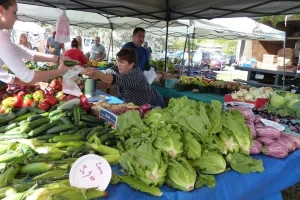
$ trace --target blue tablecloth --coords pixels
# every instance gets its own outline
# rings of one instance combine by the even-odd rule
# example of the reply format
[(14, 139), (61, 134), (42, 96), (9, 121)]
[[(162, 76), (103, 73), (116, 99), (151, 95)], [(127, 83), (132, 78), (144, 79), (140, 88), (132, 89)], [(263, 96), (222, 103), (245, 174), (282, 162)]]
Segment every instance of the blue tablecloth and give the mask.
[(202, 200), (283, 200), (280, 191), (295, 184), (300, 181), (300, 150), (297, 150), (284, 159), (277, 159), (261, 155), (252, 156), (255, 158), (263, 160), (265, 171), (262, 173), (240, 174), (231, 170), (225, 173), (216, 176), (217, 183), (215, 188), (204, 187), (188, 193), (175, 190), (167, 186), (162, 187), (163, 196), (157, 197), (133, 190), (127, 184), (110, 185), (107, 190), (109, 196), (107, 199), (113, 200), (146, 199), (155, 199), (176, 200), (174, 199), (183, 200), (195, 200), (193, 199)]
[(104, 98), (100, 97), (100, 95), (107, 97), (104, 99), (107, 100), (109, 104), (120, 104), (124, 103), (124, 101), (119, 99), (119, 98), (112, 96), (102, 91), (98, 90), (97, 89), (95, 96), (93, 97), (88, 98), (88, 101), (91, 102), (97, 102), (102, 99)]

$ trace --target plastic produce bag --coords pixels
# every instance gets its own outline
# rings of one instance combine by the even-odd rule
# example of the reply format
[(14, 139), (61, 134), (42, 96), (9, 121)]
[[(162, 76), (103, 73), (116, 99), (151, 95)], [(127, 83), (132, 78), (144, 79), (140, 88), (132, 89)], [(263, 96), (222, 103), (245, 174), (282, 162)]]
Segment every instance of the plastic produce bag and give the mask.
[(144, 71), (144, 74), (147, 79), (147, 81), (150, 83), (148, 84), (152, 84), (152, 82), (156, 79), (157, 75), (153, 67), (151, 67), (149, 71)]
[(79, 87), (75, 81), (71, 78), (75, 78), (79, 76), (78, 75), (83, 69), (83, 68), (77, 65), (70, 69), (68, 71), (63, 77), (62, 89), (63, 93), (70, 94), (79, 97), (81, 92), (80, 88)]
[(60, 43), (65, 43), (70, 42), (70, 34), (69, 21), (70, 21), (66, 14), (66, 11), (64, 10), (62, 15), (58, 18), (56, 25), (56, 32), (55, 41), (59, 42)]

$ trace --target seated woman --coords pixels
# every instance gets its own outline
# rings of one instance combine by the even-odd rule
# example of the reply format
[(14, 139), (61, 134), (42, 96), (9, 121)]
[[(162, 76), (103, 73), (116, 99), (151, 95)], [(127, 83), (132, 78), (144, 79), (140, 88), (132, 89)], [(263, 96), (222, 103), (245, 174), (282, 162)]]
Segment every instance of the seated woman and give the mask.
[(72, 59), (73, 60), (75, 60), (79, 62), (79, 65), (83, 66), (87, 64), (88, 62), (87, 58), (86, 57), (83, 52), (79, 49), (78, 48), (79, 44), (77, 40), (74, 38), (71, 43), (71, 45), (72, 49), (66, 51), (64, 55)]
[(114, 66), (111, 68), (100, 72), (93, 68), (87, 68), (82, 74), (89, 76), (90, 78), (102, 80), (104, 82), (115, 85), (119, 96), (127, 103), (131, 102), (136, 105), (140, 106), (144, 104), (149, 104), (153, 106), (159, 106), (164, 107), (164, 102), (163, 97), (156, 90), (151, 87), (143, 73), (139, 68), (135, 66), (137, 59), (136, 51), (133, 49), (127, 49), (125, 48), (120, 50), (117, 54), (117, 66)]
[(21, 45), (31, 50), (32, 50), (32, 46), (30, 42), (28, 42), (28, 39), (26, 34), (24, 33), (23, 32), (20, 36), (19, 43), (19, 45)]

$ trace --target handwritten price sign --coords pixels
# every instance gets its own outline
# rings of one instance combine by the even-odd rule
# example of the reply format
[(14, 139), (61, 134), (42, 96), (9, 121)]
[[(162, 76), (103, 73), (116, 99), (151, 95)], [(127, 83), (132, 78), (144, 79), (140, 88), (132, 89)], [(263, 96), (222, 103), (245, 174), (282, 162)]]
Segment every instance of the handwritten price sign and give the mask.
[(93, 188), (98, 187), (100, 191), (101, 190), (105, 190), (107, 187), (111, 179), (112, 173), (111, 167), (110, 166), (108, 162), (103, 158), (99, 156), (93, 154), (89, 154), (78, 159), (73, 165), (70, 171), (70, 175), (69, 177), (70, 181), (70, 185), (75, 187), (82, 188)]

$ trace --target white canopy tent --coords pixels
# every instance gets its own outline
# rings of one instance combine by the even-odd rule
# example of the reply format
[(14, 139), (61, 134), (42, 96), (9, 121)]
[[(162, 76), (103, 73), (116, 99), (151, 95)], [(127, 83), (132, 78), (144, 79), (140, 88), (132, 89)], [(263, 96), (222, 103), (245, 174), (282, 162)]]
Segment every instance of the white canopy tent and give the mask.
[(83, 1), (73, 0), (65, 0), (61, 1), (55, 0), (20, 0), (17, 2), (33, 5), (37, 5), (50, 7), (54, 7), (54, 8), (62, 6), (69, 10), (77, 10), (98, 13), (106, 17), (112, 18), (113, 17), (133, 17), (145, 19), (154, 19), (167, 21), (181, 19), (209, 19), (227, 17), (227, 18), (238, 17), (252, 17), (274, 15), (286, 15), (300, 12), (300, 0), (208, 0), (154, 0), (150, 1), (132, 0), (87, 0)]
[[(68, 17), (70, 20), (70, 25), (72, 25), (87, 28), (93, 28), (91, 27), (106, 28), (115, 30), (122, 29), (132, 29), (136, 27), (149, 28), (155, 27), (159, 28), (163, 28), (167, 25), (164, 21), (153, 19), (145, 19), (126, 17), (122, 17), (108, 18), (103, 16), (96, 13), (86, 12), (81, 11), (67, 10), (66, 12)], [(56, 24), (57, 19), (62, 13), (62, 9), (48, 7), (38, 6), (23, 4), (18, 3), (18, 17), (20, 21), (31, 22), (41, 22), (49, 24)], [(176, 20), (171, 22), (170, 21), (170, 26), (176, 26), (181, 25)]]
[[(263, 24), (257, 22), (249, 18), (244, 17), (242, 18), (230, 18), (207, 20), (178, 20), (181, 24), (185, 24), (190, 27), (188, 29), (184, 26), (172, 27), (169, 28), (169, 35), (174, 36), (180, 37), (184, 37), (188, 34), (192, 35), (196, 38), (211, 39), (216, 39), (239, 40), (255, 40), (278, 41), (285, 41), (285, 32), (275, 29)], [(166, 28), (158, 29), (160, 28), (148, 28), (147, 31), (153, 34), (164, 35), (166, 34)]]

